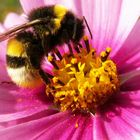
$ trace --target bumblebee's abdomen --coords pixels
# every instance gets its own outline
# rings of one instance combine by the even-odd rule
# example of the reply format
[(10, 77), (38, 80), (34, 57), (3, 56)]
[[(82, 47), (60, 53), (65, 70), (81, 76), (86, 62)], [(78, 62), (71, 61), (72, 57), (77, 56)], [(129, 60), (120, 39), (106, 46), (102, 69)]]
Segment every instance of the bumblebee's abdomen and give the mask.
[(9, 75), (14, 83), (16, 83), (18, 86), (26, 88), (33, 88), (41, 86), (43, 82), (41, 78), (40, 77), (38, 70), (32, 69), (27, 69), (24, 65), (23, 67), (15, 68), (7, 67), (7, 70)]
[[(39, 74), (39, 64), (38, 64), (41, 58), (41, 57), (39, 56), (43, 54), (39, 51), (41, 49), (38, 49), (40, 46), (37, 45), (37, 42), (30, 42), (27, 40), (32, 38), (27, 37), (32, 34), (26, 33), (22, 33), (18, 35), (16, 36), (18, 37), (9, 40), (8, 42), (6, 60), (7, 58), (7, 71), (12, 81), (18, 85), (18, 86), (26, 88), (33, 88), (41, 86), (43, 83), (43, 82)], [(32, 60), (35, 64), (33, 66)], [(34, 49), (32, 48), (38, 48), (36, 49), (38, 50)], [(33, 56), (33, 60), (31, 59)], [(37, 46), (34, 45), (36, 44)], [(33, 51), (35, 52), (32, 52)], [(30, 53), (31, 52), (33, 53)]]
[(19, 57), (15, 57), (8, 55), (6, 56), (7, 60), (7, 69), (8, 73), (11, 78), (13, 82), (15, 82), (18, 86), (26, 88), (32, 88), (40, 86), (43, 82), (41, 78), (40, 77), (39, 73), (37, 69), (35, 69), (29, 65), (28, 65), (27, 61), (29, 60), (26, 58)]
[(26, 58), (25, 57), (21, 57), (11, 56), (7, 55), (6, 57), (7, 61), (7, 66), (11, 68), (18, 68), (22, 67), (26, 65)]

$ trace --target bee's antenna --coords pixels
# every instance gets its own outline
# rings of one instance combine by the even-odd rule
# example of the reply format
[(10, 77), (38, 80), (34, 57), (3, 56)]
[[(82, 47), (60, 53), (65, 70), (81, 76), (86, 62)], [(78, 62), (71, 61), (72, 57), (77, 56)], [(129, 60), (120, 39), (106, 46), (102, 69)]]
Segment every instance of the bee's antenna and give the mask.
[(85, 17), (86, 16), (83, 16), (83, 20), (84, 20), (86, 25), (91, 37), (92, 40), (93, 36), (89, 26), (87, 21)]

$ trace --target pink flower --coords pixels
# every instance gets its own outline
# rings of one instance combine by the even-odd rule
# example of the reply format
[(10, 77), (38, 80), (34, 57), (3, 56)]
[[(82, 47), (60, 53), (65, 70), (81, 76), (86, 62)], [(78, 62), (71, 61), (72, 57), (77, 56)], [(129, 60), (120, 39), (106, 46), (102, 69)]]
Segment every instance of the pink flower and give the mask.
[[(104, 51), (106, 47), (110, 46), (112, 49), (111, 58), (116, 64), (119, 75), (121, 80), (119, 93), (114, 96), (98, 109), (95, 113), (82, 113), (78, 112), (74, 114), (70, 111), (60, 112), (58, 109), (54, 108), (52, 100), (47, 97), (45, 93), (45, 88), (44, 86), (37, 89), (31, 90), (22, 89), (13, 84), (4, 83), (3, 81), (10, 81), (6, 71), (5, 55), (6, 47), (6, 41), (0, 43), (0, 62), (1, 66), (0, 73), (0, 82), (1, 80), (0, 89), (0, 138), (3, 140), (31, 140), (35, 139), (44, 140), (83, 140), (126, 140), (124, 139), (133, 140), (140, 140), (140, 81), (139, 83), (140, 75), (140, 61), (139, 63), (140, 55), (139, 53), (140, 49), (140, 22), (138, 19), (140, 11), (140, 4), (139, 0), (97, 0), (66, 0), (20, 0), (22, 6), (25, 13), (28, 14), (33, 9), (50, 4), (61, 4), (66, 6), (80, 16), (85, 16), (87, 20), (93, 35), (92, 45), (96, 50), (98, 55), (102, 51)], [(4, 31), (9, 27), (26, 22), (24, 15), (19, 16), (11, 12), (7, 17), (3, 25), (0, 25), (0, 32)]]

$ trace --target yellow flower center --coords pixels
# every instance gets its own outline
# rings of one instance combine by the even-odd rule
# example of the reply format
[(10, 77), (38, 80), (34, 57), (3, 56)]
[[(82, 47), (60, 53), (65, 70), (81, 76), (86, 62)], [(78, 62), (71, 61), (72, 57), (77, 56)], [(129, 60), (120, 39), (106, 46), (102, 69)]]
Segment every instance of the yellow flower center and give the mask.
[(109, 57), (109, 53), (111, 52), (111, 48), (107, 47), (105, 51), (101, 52), (99, 56), (97, 56), (95, 49), (90, 46), (89, 43), (88, 38), (84, 36), (85, 48), (80, 46), (83, 46), (81, 45), (74, 45), (73, 50), (70, 44), (69, 47), (70, 53), (67, 53), (63, 55), (62, 59), (57, 60), (52, 56), (48, 56), (48, 60), (52, 63), (54, 67), (53, 72), (54, 73), (53, 77), (48, 85), (46, 89), (46, 94), (50, 94), (54, 97), (54, 101), (59, 107), (61, 111), (70, 110), (74, 111), (78, 110), (96, 112), (96, 109), (100, 106), (104, 104), (112, 95), (116, 93), (119, 88), (119, 82), (116, 65), (115, 64)]

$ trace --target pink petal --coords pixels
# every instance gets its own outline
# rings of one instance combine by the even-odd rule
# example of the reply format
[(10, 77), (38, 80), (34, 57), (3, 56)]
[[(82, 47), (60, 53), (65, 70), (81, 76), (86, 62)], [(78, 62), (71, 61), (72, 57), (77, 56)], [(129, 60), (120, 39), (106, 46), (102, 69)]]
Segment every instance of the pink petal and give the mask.
[[(9, 115), (10, 118), (6, 120), (7, 119), (3, 120), (3, 122), (0, 122), (0, 128), (1, 126), (0, 130), (7, 129), (5, 128), (12, 127), (17, 126), (17, 125), (25, 123), (31, 121), (39, 119), (44, 117), (49, 116), (58, 112), (59, 111), (52, 109), (54, 110), (48, 109), (46, 110), (39, 110), (35, 112), (31, 112), (30, 114), (25, 116), (25, 114), (26, 113), (22, 112), (17, 113), (17, 115), (14, 114), (12, 115), (15, 115), (15, 118), (13, 119), (11, 119), (12, 114), (10, 114)], [(22, 117), (20, 116), (19, 118), (19, 115), (23, 115)], [(18, 115), (18, 117), (16, 116)], [(8, 117), (8, 114), (7, 115)]]
[(103, 50), (108, 46), (110, 46), (113, 48), (112, 55), (112, 57), (121, 46), (127, 37), (134, 25), (139, 16), (140, 9), (139, 7), (140, 1), (138, 0), (133, 1), (123, 0), (113, 0), (115, 1), (109, 0), (104, 1), (100, 0), (92, 0), (94, 1), (88, 0), (86, 1), (82, 0), (82, 5), (80, 5), (82, 10), (82, 13), (86, 18), (89, 24), (92, 31), (93, 37), (93, 46), (98, 49), (98, 53), (99, 52)]
[(3, 41), (1, 42), (0, 43), (0, 61), (2, 62), (6, 62), (6, 54), (7, 46), (6, 48), (7, 41)]
[[(92, 120), (90, 116), (78, 115), (73, 115), (67, 112), (62, 112), (64, 113), (59, 113), (41, 118), (41, 119), (34, 120), (29, 122), (5, 129), (4, 129), (0, 131), (0, 135), (1, 139), (5, 140), (9, 138), (11, 139), (15, 139), (15, 140), (19, 139), (19, 135), (21, 140), (35, 139), (39, 139), (41, 140), (45, 139), (50, 140), (54, 139), (69, 140), (74, 139), (72, 140), (76, 140), (74, 138), (75, 135), (77, 139), (79, 139), (83, 138), (83, 140), (87, 139), (92, 140), (93, 138), (91, 137), (92, 129)], [(79, 125), (76, 129), (76, 123), (80, 124)], [(84, 130), (83, 132), (85, 132), (82, 135), (81, 131)], [(82, 126), (83, 123), (85, 123), (85, 126)], [(84, 131), (87, 129), (88, 127), (88, 131)], [(87, 136), (88, 137), (83, 137), (83, 136)], [(87, 124), (86, 122), (87, 120)]]
[[(140, 137), (140, 125), (139, 127), (140, 121), (140, 102), (139, 104), (140, 96), (140, 91), (136, 91), (138, 92), (122, 92), (122, 93), (117, 95), (113, 100), (112, 98), (112, 102), (106, 106), (105, 107), (105, 108), (100, 111), (99, 116), (95, 116), (98, 117), (100, 117), (98, 121), (98, 125), (102, 126), (101, 129), (97, 129), (98, 133), (96, 134), (100, 134), (101, 131), (101, 135), (98, 135), (97, 140), (100, 139), (102, 140), (103, 137), (101, 136), (106, 136), (104, 138), (116, 140), (122, 140), (126, 139), (133, 140), (138, 140)], [(104, 132), (103, 135), (102, 134), (102, 132)], [(96, 117), (95, 120), (97, 119)]]
[(15, 13), (9, 13), (5, 19), (4, 24), (5, 28), (8, 28), (6, 29), (10, 28), (14, 28), (14, 27), (22, 24), (27, 22), (27, 20), (25, 16), (23, 15), (19, 15)]
[(86, 140), (93, 140), (93, 130), (94, 132), (93, 127), (93, 122), (94, 116), (89, 116), (91, 115), (87, 114), (84, 116), (84, 115), (79, 117), (79, 120), (77, 120), (78, 127), (72, 135), (70, 139), (73, 140), (77, 140), (75, 139), (79, 140), (77, 139)]
[(6, 64), (2, 61), (0, 60), (1, 69), (0, 70), (0, 76), (1, 74), (0, 79), (0, 87), (2, 84), (2, 82), (6, 81), (10, 82), (8, 81), (11, 81), (7, 73), (6, 66)]
[(97, 114), (96, 115), (94, 121), (94, 129), (93, 133), (94, 137), (94, 140), (108, 140), (108, 137), (106, 133), (106, 130), (105, 130), (102, 118), (103, 117)]
[(44, 0), (20, 0), (21, 5), (24, 11), (27, 15), (34, 9), (44, 6), (45, 4)]
[(5, 30), (4, 26), (0, 23), (0, 33), (3, 33)]
[[(34, 113), (44, 110), (46, 110), (51, 103), (48, 100), (46, 95), (45, 94), (43, 89), (27, 90), (22, 89), (18, 89), (16, 86), (9, 84), (1, 84), (0, 87), (0, 115), (0, 122), (13, 120), (31, 115)], [(3, 108), (3, 106), (6, 106), (6, 108)]]
[(125, 73), (121, 75), (122, 81), (121, 90), (124, 91), (132, 91), (139, 90), (140, 88), (140, 81), (139, 83), (140, 75), (140, 70), (135, 70), (127, 73)]
[(116, 33), (113, 40), (113, 52), (112, 56), (116, 54), (115, 53), (122, 47), (122, 45), (127, 38), (129, 34), (133, 28), (135, 24), (139, 17), (140, 13), (140, 1), (138, 0), (129, 1), (127, 0), (123, 0), (122, 6), (121, 7), (121, 11), (119, 19), (119, 23), (117, 27), (116, 28)]
[[(0, 75), (3, 75), (1, 76), (0, 77), (0, 114), (0, 122), (8, 121), (13, 120), (17, 120), (15, 119), (26, 117), (31, 115), (37, 112), (48, 109), (48, 108), (51, 104), (51, 101), (48, 101), (48, 99), (46, 95), (45, 94), (45, 89), (42, 87), (33, 90), (25, 89), (20, 89), (12, 83), (11, 82), (11, 81), (7, 74), (5, 66), (3, 63), (0, 63), (1, 65)], [(4, 105), (5, 107), (5, 108), (3, 107)], [(9, 82), (11, 83), (6, 83)]]
[(42, 69), (46, 72), (52, 75), (52, 71), (53, 67), (51, 63), (50, 65), (50, 63), (47, 59), (47, 58), (46, 56), (42, 62)]
[(92, 32), (93, 36), (93, 48), (94, 46), (97, 50), (99, 52), (105, 48), (105, 47), (110, 46), (114, 37), (115, 31), (119, 21), (118, 18), (119, 17), (122, 3), (122, 0), (113, 0), (115, 1), (109, 0), (104, 1), (100, 0), (85, 0), (87, 1), (82, 0), (82, 4), (81, 9), (82, 9), (82, 13), (85, 17), (86, 18)]
[[(139, 62), (140, 56), (140, 37), (139, 39), (140, 33), (140, 20), (138, 20), (133, 29), (129, 35), (127, 39), (121, 48), (118, 52), (113, 58), (113, 59), (117, 64), (119, 71), (120, 72), (122, 73), (127, 72), (134, 70), (135, 70), (135, 69), (140, 67), (140, 60)], [(124, 55), (124, 54), (125, 51), (125, 54), (128, 54), (126, 55)]]
[[(5, 61), (6, 57), (6, 41), (2, 41), (1, 43), (0, 41), (0, 61)], [(0, 25), (0, 34), (6, 31), (5, 27), (1, 24)]]

